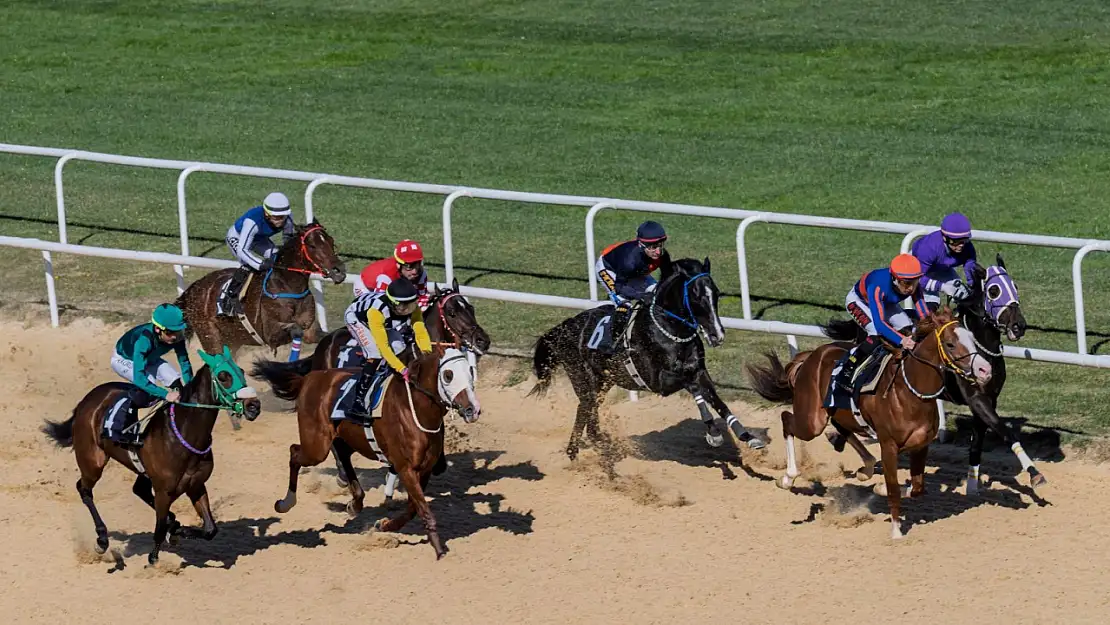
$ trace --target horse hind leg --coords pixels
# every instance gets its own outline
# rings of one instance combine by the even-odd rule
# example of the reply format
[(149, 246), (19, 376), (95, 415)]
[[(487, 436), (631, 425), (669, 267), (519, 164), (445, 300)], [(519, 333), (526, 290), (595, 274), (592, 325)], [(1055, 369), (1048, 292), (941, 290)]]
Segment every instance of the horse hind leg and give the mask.
[(363, 508), (365, 493), (355, 473), (352, 462), (352, 449), (346, 445), (335, 445), (333, 449), (342, 474), (347, 482), (352, 498), (347, 505), (347, 512), (350, 518), (355, 518)]
[(891, 530), (891, 539), (898, 539), (902, 538), (900, 506), (901, 502), (901, 491), (898, 479), (898, 450), (895, 442), (888, 440), (881, 442), (881, 452), (887, 499), (890, 508)]
[[(132, 488), (132, 492), (151, 508), (155, 509), (155, 500), (153, 492), (153, 485), (149, 477), (143, 474), (138, 474)], [(167, 530), (171, 539), (171, 543), (176, 541), (176, 536), (181, 534), (182, 527), (181, 523), (177, 520), (175, 515), (172, 511), (167, 514)]]
[(297, 496), (296, 496), (300, 466), (304, 466), (299, 461), (301, 445), (293, 443), (290, 447), (289, 476), (287, 493), (284, 499), (277, 500), (274, 505), (275, 511), (279, 513), (286, 513), (296, 505)]
[(781, 418), (783, 429), (783, 437), (786, 450), (786, 467), (785, 472), (781, 479), (775, 483), (782, 489), (789, 490), (793, 485), (795, 480), (799, 474), (797, 463), (795, 446), (794, 425), (794, 414), (790, 411), (782, 411)]
[(590, 418), (590, 411), (592, 408), (592, 401), (580, 399), (577, 409), (576, 417), (566, 451), (568, 458), (572, 461), (576, 460), (581, 446), (583, 434)]
[(98, 447), (93, 447), (90, 453), (83, 454), (78, 452), (78, 464), (82, 475), (75, 485), (82, 502), (89, 511), (92, 517), (97, 537), (95, 548), (96, 553), (101, 554), (106, 552), (109, 544), (107, 528), (96, 507), (93, 496), (93, 489), (99, 480), (108, 461), (107, 455)]

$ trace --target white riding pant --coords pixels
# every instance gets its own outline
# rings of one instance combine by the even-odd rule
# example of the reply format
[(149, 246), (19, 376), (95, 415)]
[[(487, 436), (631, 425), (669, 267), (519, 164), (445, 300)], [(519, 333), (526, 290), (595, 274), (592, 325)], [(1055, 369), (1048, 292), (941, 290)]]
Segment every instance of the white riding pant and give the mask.
[[(879, 335), (875, 324), (875, 320), (871, 318), (870, 308), (856, 292), (854, 288), (847, 294), (845, 305), (848, 312), (857, 323), (863, 327), (869, 336)], [(914, 325), (907, 313), (901, 310), (888, 316), (888, 320), (891, 326), (898, 329)]]
[[(168, 387), (181, 378), (180, 373), (166, 361), (160, 359), (154, 362), (148, 363), (145, 372), (149, 381), (154, 384), (159, 384), (164, 387)], [(117, 353), (113, 353), (110, 361), (112, 370), (131, 384), (134, 380), (134, 366), (132, 361), (123, 357)]]
[[(252, 241), (252, 233), (239, 233), (233, 224), (226, 233), (225, 242), (234, 256), (239, 260), (241, 264), (254, 270), (259, 270), (262, 260), (276, 254), (277, 248), (270, 239), (260, 236), (254, 236)], [(246, 221), (243, 228), (257, 230), (257, 226), (252, 221)], [(247, 240), (251, 240), (249, 248), (246, 246)]]
[[(382, 359), (382, 355), (367, 326), (362, 323), (353, 311), (345, 313), (345, 322), (351, 334), (358, 341), (362, 348), (364, 358), (368, 360)], [(405, 350), (407, 345), (401, 332), (394, 328), (387, 326), (386, 333), (394, 354), (400, 356)]]

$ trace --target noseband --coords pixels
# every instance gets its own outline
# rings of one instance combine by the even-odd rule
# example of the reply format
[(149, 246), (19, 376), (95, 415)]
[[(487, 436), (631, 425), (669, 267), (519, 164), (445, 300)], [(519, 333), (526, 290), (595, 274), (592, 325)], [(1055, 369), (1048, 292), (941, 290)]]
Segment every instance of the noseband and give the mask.
[[(974, 381), (974, 375), (964, 371), (953, 357), (947, 352), (941, 339), (941, 335), (947, 328), (959, 322), (953, 320), (934, 330), (934, 334), (942, 365), (938, 365), (917, 355), (916, 351), (920, 343), (912, 349), (904, 352), (914, 359), (933, 368), (941, 378), (941, 385), (937, 392), (927, 394), (921, 393), (909, 380), (906, 371), (906, 367), (899, 363), (903, 380), (912, 393), (923, 400), (935, 399), (945, 392), (944, 371), (949, 371), (969, 381)], [(977, 351), (967, 355), (968, 359), (979, 353)]]
[[(687, 316), (680, 316), (656, 304), (658, 297), (653, 297), (649, 309), (650, 315), (656, 328), (668, 338), (677, 343), (684, 343), (693, 340), (697, 335), (700, 328), (689, 303), (689, 287), (700, 278), (709, 276), (709, 272), (701, 272), (687, 279), (683, 285), (683, 309)], [(692, 334), (686, 337), (677, 337), (666, 330), (659, 321), (655, 312), (657, 308), (663, 311), (664, 315), (678, 321), (692, 330)], [(663, 285), (660, 285), (656, 295), (661, 294)]]

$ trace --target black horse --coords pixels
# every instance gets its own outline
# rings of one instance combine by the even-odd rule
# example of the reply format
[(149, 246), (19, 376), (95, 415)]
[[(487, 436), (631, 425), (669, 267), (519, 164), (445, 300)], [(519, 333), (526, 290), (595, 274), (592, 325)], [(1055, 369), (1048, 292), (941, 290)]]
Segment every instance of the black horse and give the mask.
[(611, 439), (599, 429), (598, 405), (613, 385), (629, 390), (647, 390), (666, 397), (683, 389), (693, 394), (706, 427), (706, 441), (715, 448), (723, 443), (723, 435), (705, 403), (711, 404), (737, 437), (755, 450), (764, 447), (765, 443), (748, 432), (717, 394), (705, 364), (705, 351), (700, 334), (714, 347), (723, 343), (725, 333), (716, 310), (720, 294), (710, 274), (710, 260), (699, 262), (691, 258), (663, 263), (659, 285), (632, 312), (623, 337), (614, 337), (614, 354), (606, 355), (594, 349), (600, 336), (602, 320), (614, 310), (611, 305), (584, 311), (564, 321), (541, 337), (535, 347), (532, 369), (539, 381), (528, 395), (542, 395), (549, 388), (556, 365), (562, 365), (579, 400), (576, 419), (567, 449), (568, 456), (573, 460), (578, 454), (584, 429), (593, 441), (607, 449)]
[[(944, 392), (939, 398), (954, 403), (968, 406), (973, 414), (967, 485), (967, 493), (972, 494), (978, 493), (980, 464), (985, 436), (988, 428), (996, 433), (1015, 454), (1030, 477), (1031, 484), (1036, 487), (1048, 482), (1035, 466), (1021, 446), (1018, 433), (1003, 424), (997, 412), (997, 401), (1006, 380), (1006, 364), (1003, 356), (1002, 337), (1003, 331), (1011, 341), (1018, 341), (1025, 333), (1026, 322), (1020, 306), (1015, 285), (1006, 271), (1003, 259), (999, 253), (996, 258), (997, 265), (987, 268), (975, 264), (969, 286), (972, 294), (956, 304), (956, 311), (962, 325), (972, 333), (979, 354), (989, 359), (993, 374), (991, 380), (982, 388), (947, 372)], [(852, 321), (834, 319), (822, 327), (825, 334), (835, 340), (858, 342), (864, 338), (864, 330)], [(833, 441), (838, 449), (842, 449), (843, 441), (838, 436)]]

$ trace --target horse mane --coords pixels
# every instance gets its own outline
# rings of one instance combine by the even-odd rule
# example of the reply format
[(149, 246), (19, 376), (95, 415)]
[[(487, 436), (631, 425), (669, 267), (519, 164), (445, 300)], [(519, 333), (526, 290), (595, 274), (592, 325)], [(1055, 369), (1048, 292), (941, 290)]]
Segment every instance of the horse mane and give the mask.
[(951, 309), (946, 306), (918, 321), (914, 330), (915, 340), (919, 340), (931, 332), (933, 332), (942, 327), (946, 324), (953, 321), (955, 318)]
[(446, 346), (439, 344), (433, 344), (431, 352), (423, 353), (412, 361), (408, 366), (410, 373), (410, 377), (416, 380), (419, 380), (426, 367), (430, 365), (433, 369), (437, 368), (439, 362), (446, 350)]
[(672, 261), (672, 266), (676, 273), (689, 277), (705, 272), (704, 264), (700, 261), (693, 258), (683, 258)]
[[(183, 401), (194, 403), (211, 403), (212, 399), (211, 380), (212, 382), (211, 370), (206, 363), (202, 363), (201, 367), (197, 369), (189, 383), (183, 387), (181, 394)], [(197, 399), (200, 394), (206, 394), (207, 398)], [(200, 384), (203, 377), (205, 384)]]

